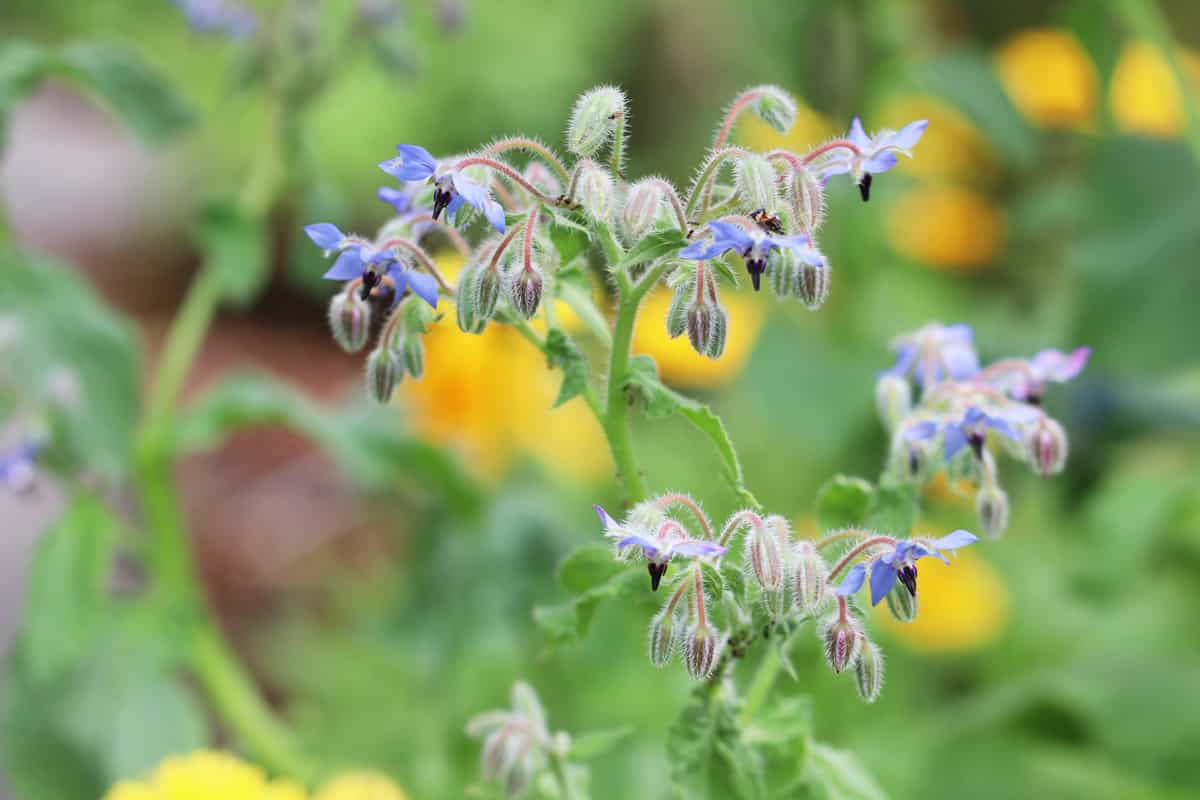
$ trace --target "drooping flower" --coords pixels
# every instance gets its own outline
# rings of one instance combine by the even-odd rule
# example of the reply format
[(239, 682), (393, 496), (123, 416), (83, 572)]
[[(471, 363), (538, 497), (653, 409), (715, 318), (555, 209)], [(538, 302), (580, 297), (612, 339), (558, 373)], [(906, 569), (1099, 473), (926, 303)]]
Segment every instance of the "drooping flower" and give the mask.
[(977, 458), (981, 458), (988, 431), (993, 431), (1013, 441), (1018, 441), (1020, 436), (1008, 419), (999, 415), (989, 414), (976, 406), (970, 406), (959, 420), (938, 422), (934, 420), (925, 420), (909, 427), (904, 431), (903, 436), (909, 442), (931, 439), (941, 431), (944, 457), (947, 461), (953, 458), (965, 447), (969, 445)]
[(525, 682), (516, 682), (511, 691), (511, 710), (492, 710), (477, 715), (467, 722), (466, 733), (472, 737), (482, 739), (481, 770), (485, 780), (502, 782), (508, 797), (516, 797), (522, 794), (529, 785), (537, 771), (544, 766), (547, 754), (562, 749), (559, 744), (565, 740), (565, 734), (552, 735), (548, 728), (544, 710), (534, 690)]
[(397, 257), (396, 253), (388, 248), (378, 249), (365, 244), (360, 251), (360, 257), (368, 270), (377, 270), (394, 281), (393, 306), (407, 288), (436, 309), (438, 302), (438, 283), (432, 276), (410, 268), (407, 262)]
[(724, 555), (726, 548), (709, 541), (692, 538), (676, 520), (666, 519), (652, 532), (641, 530), (636, 526), (619, 524), (600, 506), (596, 504), (595, 509), (604, 527), (606, 537), (615, 541), (618, 552), (640, 549), (643, 556), (647, 559), (652, 589), (656, 591), (672, 557), (676, 555), (687, 558)]
[(912, 157), (911, 148), (918, 143), (928, 124), (928, 120), (917, 120), (906, 125), (898, 131), (885, 129), (868, 136), (864, 130), (859, 118), (855, 117), (846, 138), (856, 147), (856, 151), (847, 151), (849, 155), (832, 159), (822, 170), (822, 178), (828, 178), (838, 174), (849, 173), (859, 189), (864, 202), (868, 200), (873, 175), (888, 171), (895, 166), (898, 160), (897, 153)]
[(223, 35), (233, 39), (243, 39), (252, 36), (257, 28), (257, 18), (248, 8), (223, 0), (172, 0), (172, 4), (183, 13), (190, 27), (197, 33)]
[(766, 269), (767, 258), (771, 251), (778, 248), (786, 248), (794, 252), (801, 261), (814, 267), (823, 268), (827, 265), (824, 256), (812, 245), (809, 237), (803, 233), (789, 236), (770, 236), (756, 229), (753, 233), (734, 223), (714, 219), (707, 224), (713, 235), (711, 239), (698, 239), (680, 251), (679, 257), (692, 260), (706, 260), (717, 257), (730, 250), (737, 252), (744, 260), (755, 290), (759, 291), (761, 278)]
[(436, 220), (444, 210), (449, 215), (457, 214), (464, 202), (479, 210), (498, 233), (504, 233), (506, 229), (504, 210), (491, 196), (485, 187), (458, 170), (449, 170), (439, 175), (437, 160), (425, 149), (416, 145), (397, 145), (399, 156), (379, 164), (383, 171), (402, 181), (413, 181), (432, 180), (435, 186), (432, 216)]
[(382, 283), (385, 275), (394, 283), (393, 306), (407, 288), (436, 308), (438, 300), (438, 284), (433, 277), (409, 268), (391, 249), (377, 248), (361, 238), (344, 234), (334, 225), (327, 222), (306, 226), (305, 232), (313, 242), (328, 252), (340, 251), (333, 265), (322, 277), (329, 280), (346, 281), (361, 277), (363, 282), (360, 297), (365, 300), (374, 288)]
[(979, 370), (979, 360), (973, 345), (973, 332), (970, 326), (965, 324), (943, 325), (939, 323), (929, 323), (916, 332), (898, 337), (891, 342), (891, 348), (896, 354), (896, 362), (886, 373), (902, 376), (914, 375), (919, 385), (925, 390), (945, 379), (964, 380), (973, 377)]
[(948, 564), (949, 560), (942, 551), (952, 551), (978, 541), (978, 537), (967, 531), (960, 529), (934, 540), (922, 539), (898, 540), (892, 548), (866, 562), (860, 563), (851, 568), (835, 591), (841, 596), (848, 596), (857, 592), (866, 582), (869, 570), (872, 605), (877, 605), (888, 593), (898, 580), (914, 598), (917, 592), (917, 571), (916, 562), (923, 557), (932, 556)]

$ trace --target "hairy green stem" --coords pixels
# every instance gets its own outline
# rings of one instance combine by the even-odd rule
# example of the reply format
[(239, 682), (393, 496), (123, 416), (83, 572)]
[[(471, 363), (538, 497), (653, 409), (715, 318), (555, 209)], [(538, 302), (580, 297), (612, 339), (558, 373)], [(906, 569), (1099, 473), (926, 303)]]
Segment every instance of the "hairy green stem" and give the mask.
[(628, 412), (629, 408), (625, 392), (625, 388), (631, 353), (632, 337), (642, 294), (635, 291), (623, 291), (619, 294), (616, 323), (614, 328), (608, 381), (606, 410), (604, 416), (604, 428), (619, 476), (624, 486), (628, 502), (633, 504), (645, 499), (648, 493), (648, 488), (635, 454)]
[(740, 724), (743, 728), (752, 720), (768, 697), (782, 665), (782, 661), (778, 649), (768, 647), (745, 695), (745, 699), (739, 719)]
[(564, 756), (555, 751), (551, 751), (549, 761), (550, 769), (559, 787), (561, 800), (579, 800), (575, 792), (574, 792), (567, 773), (567, 769), (566, 760)]

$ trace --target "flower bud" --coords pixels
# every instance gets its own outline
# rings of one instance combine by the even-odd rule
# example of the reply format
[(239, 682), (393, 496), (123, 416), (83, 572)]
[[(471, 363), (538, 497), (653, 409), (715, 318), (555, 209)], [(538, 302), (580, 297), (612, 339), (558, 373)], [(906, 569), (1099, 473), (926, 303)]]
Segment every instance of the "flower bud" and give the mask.
[(665, 607), (652, 618), (649, 629), (649, 659), (653, 665), (660, 668), (668, 664), (673, 656), (677, 644), (679, 628), (679, 618)]
[(863, 637), (861, 628), (855, 619), (850, 615), (843, 616), (836, 615), (823, 627), (824, 652), (827, 662), (833, 671), (839, 674), (856, 663), (859, 657)]
[(396, 384), (403, 375), (403, 366), (388, 347), (378, 347), (368, 357), (366, 368), (366, 383), (369, 395), (377, 402), (383, 404), (389, 402)]
[(608, 171), (596, 164), (589, 164), (582, 167), (578, 180), (577, 191), (579, 200), (586, 212), (597, 221), (607, 222), (611, 219), (614, 209), (615, 188), (613, 180)]
[(684, 333), (688, 328), (688, 316), (689, 304), (695, 292), (694, 285), (686, 282), (677, 287), (667, 314), (666, 322), (668, 333), (671, 338), (676, 338)]
[(466, 267), (460, 274), (456, 288), (456, 319), (460, 330), (469, 333), (480, 333), (487, 326), (487, 317), (479, 314), (479, 298), (478, 285), (482, 275), (482, 268), (474, 265)]
[(788, 187), (789, 198), (797, 224), (810, 236), (814, 235), (823, 223), (825, 215), (825, 198), (823, 185), (814, 172), (806, 168), (796, 168)]
[(370, 326), (370, 307), (367, 302), (360, 298), (357, 292), (343, 292), (333, 296), (329, 309), (329, 321), (333, 336), (338, 345), (347, 352), (357, 352), (364, 347), (369, 336)]
[(542, 162), (538, 160), (531, 160), (523, 171), (524, 178), (544, 194), (555, 198), (563, 193), (562, 185), (557, 175)]
[(912, 408), (912, 391), (910, 383), (902, 377), (884, 372), (877, 381), (875, 391), (875, 398), (877, 410), (881, 420), (889, 431), (894, 430), (901, 420), (907, 417)]
[(1046, 416), (1037, 424), (1026, 438), (1026, 448), (1031, 462), (1039, 473), (1044, 477), (1060, 472), (1065, 464), (1068, 452), (1068, 441), (1064, 430), (1058, 422)]
[(900, 622), (911, 623), (916, 617), (918, 610), (918, 601), (916, 595), (909, 591), (907, 587), (897, 582), (885, 597), (888, 608), (894, 618)]
[(622, 218), (631, 240), (638, 241), (651, 231), (666, 200), (662, 185), (658, 179), (651, 178), (639, 181), (630, 187), (623, 207)]
[(999, 537), (1007, 528), (1009, 516), (1009, 503), (1006, 493), (997, 485), (983, 485), (976, 496), (976, 508), (980, 526), (984, 535), (990, 538)]
[(868, 703), (873, 703), (879, 696), (883, 686), (884, 663), (882, 653), (879, 647), (872, 642), (866, 641), (862, 647), (861, 654), (855, 666), (856, 685), (859, 695)]
[(777, 538), (764, 526), (752, 527), (745, 541), (744, 551), (746, 562), (759, 588), (765, 593), (777, 592), (783, 587), (785, 578), (785, 565), (783, 551)]
[(686, 324), (689, 340), (694, 350), (698, 353), (713, 359), (719, 358), (724, 350), (727, 326), (727, 316), (724, 310), (719, 304), (708, 302), (691, 305), (686, 314)]
[(776, 186), (776, 176), (775, 168), (764, 156), (757, 154), (747, 154), (737, 162), (735, 172), (736, 185), (744, 204), (751, 209), (762, 209), (771, 214), (775, 212), (779, 196)]
[(422, 338), (418, 335), (412, 334), (404, 338), (402, 350), (403, 369), (416, 380), (423, 376), (424, 361), (424, 352)]
[(718, 632), (706, 624), (695, 623), (691, 626), (685, 636), (683, 646), (684, 662), (689, 675), (698, 680), (706, 679), (711, 673), (718, 659), (725, 642)]
[(793, 590), (794, 602), (805, 614), (812, 615), (818, 612), (825, 603), (828, 577), (828, 567), (812, 542), (805, 540), (797, 543), (794, 548), (793, 567)]
[(543, 295), (544, 280), (539, 269), (535, 267), (528, 269), (522, 269), (513, 281), (511, 287), (511, 298), (513, 306), (524, 318), (529, 319), (537, 312)]
[(576, 101), (569, 120), (566, 139), (568, 150), (581, 157), (589, 158), (595, 156), (609, 141), (614, 133), (617, 121), (625, 113), (626, 99), (622, 91), (612, 86), (601, 86), (582, 94)]
[(503, 283), (503, 277), (498, 269), (490, 267), (480, 269), (475, 287), (476, 303), (476, 314), (485, 321), (489, 320), (494, 316)]
[(792, 296), (798, 296), (798, 259), (793, 251), (788, 248), (775, 248), (769, 254), (767, 260), (768, 276), (773, 290), (779, 300)]
[(754, 113), (761, 119), (781, 134), (787, 133), (795, 122), (797, 111), (795, 102), (789, 93), (778, 87), (769, 85), (757, 87), (762, 94), (753, 107)]
[(829, 290), (829, 265), (821, 266), (805, 263), (800, 263), (797, 284), (799, 297), (808, 309), (816, 310), (822, 306), (827, 298)]

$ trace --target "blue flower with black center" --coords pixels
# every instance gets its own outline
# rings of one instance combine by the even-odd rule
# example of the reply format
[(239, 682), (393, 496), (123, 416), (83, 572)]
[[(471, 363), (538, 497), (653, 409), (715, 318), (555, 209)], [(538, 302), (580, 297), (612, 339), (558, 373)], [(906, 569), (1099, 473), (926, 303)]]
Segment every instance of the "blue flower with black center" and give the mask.
[(917, 593), (917, 571), (916, 562), (921, 558), (929, 556), (936, 557), (949, 565), (949, 560), (942, 551), (953, 551), (977, 542), (979, 538), (968, 531), (959, 529), (936, 540), (914, 539), (896, 541), (893, 547), (865, 562), (860, 563), (851, 568), (835, 591), (842, 596), (854, 595), (865, 583), (869, 572), (872, 605), (877, 605), (891, 590), (898, 580), (914, 598)]
[(435, 308), (438, 301), (438, 283), (432, 276), (411, 269), (389, 249), (377, 248), (362, 239), (342, 233), (334, 224), (322, 223), (306, 226), (305, 232), (313, 242), (328, 252), (340, 251), (333, 265), (322, 277), (329, 280), (346, 281), (362, 277), (361, 299), (366, 300), (374, 289), (388, 278), (394, 284), (393, 305), (397, 302), (407, 288)]
[(724, 555), (726, 548), (707, 540), (695, 539), (675, 520), (667, 519), (652, 533), (639, 531), (631, 526), (618, 524), (601, 506), (595, 505), (595, 509), (605, 527), (605, 537), (614, 540), (619, 553), (638, 549), (647, 560), (652, 590), (656, 591), (673, 555), (689, 558)]
[(923, 389), (927, 389), (946, 379), (960, 381), (975, 377), (980, 368), (978, 356), (974, 348), (972, 327), (965, 324), (943, 325), (939, 323), (929, 323), (916, 332), (897, 337), (890, 346), (896, 354), (896, 362), (884, 373), (903, 377), (914, 376), (917, 382)]
[(998, 434), (1013, 441), (1020, 441), (1020, 435), (1010, 422), (1002, 416), (989, 414), (976, 406), (970, 406), (960, 420), (940, 422), (933, 420), (925, 420), (908, 427), (904, 432), (903, 437), (909, 441), (919, 441), (931, 439), (941, 430), (944, 458), (948, 461), (958, 455), (968, 445), (977, 458), (983, 458), (983, 449), (989, 431), (994, 431)]
[(920, 140), (928, 125), (928, 120), (920, 120), (910, 123), (898, 131), (882, 130), (870, 136), (866, 133), (859, 118), (855, 117), (846, 138), (856, 149), (850, 156), (832, 160), (822, 171), (823, 179), (838, 174), (849, 173), (859, 189), (864, 202), (868, 201), (873, 175), (885, 172), (893, 168), (898, 161), (898, 153), (911, 157), (911, 150)]
[(712, 234), (712, 239), (697, 239), (678, 253), (681, 258), (693, 260), (706, 260), (717, 257), (731, 250), (737, 252), (744, 260), (755, 290), (759, 291), (761, 278), (766, 269), (767, 259), (771, 251), (778, 248), (786, 248), (793, 252), (805, 263), (815, 267), (823, 268), (827, 265), (824, 256), (812, 245), (809, 237), (804, 234), (785, 236), (771, 236), (757, 231), (753, 234), (734, 223), (714, 219), (707, 224)]
[(451, 170), (438, 175), (438, 162), (425, 148), (414, 145), (397, 145), (398, 157), (378, 164), (382, 170), (401, 181), (415, 181), (432, 180), (435, 188), (432, 215), (436, 221), (444, 210), (448, 215), (455, 215), (464, 203), (478, 209), (498, 233), (506, 232), (506, 221), (503, 209), (491, 196), (486, 188), (458, 170)]

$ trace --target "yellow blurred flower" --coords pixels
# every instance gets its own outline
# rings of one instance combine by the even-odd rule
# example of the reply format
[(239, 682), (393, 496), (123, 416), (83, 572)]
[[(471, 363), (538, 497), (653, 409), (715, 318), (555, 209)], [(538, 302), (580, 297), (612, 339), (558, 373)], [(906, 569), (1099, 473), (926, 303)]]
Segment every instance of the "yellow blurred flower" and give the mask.
[[(1110, 88), (1111, 113), (1118, 127), (1128, 132), (1160, 136), (1172, 136), (1181, 133), (1185, 122), (1183, 99), (1178, 82), (1161, 53), (1149, 43), (1135, 42), (1125, 48), (1114, 70)], [(1200, 55), (1192, 51), (1180, 51), (1178, 55), (1188, 82), (1188, 90), (1194, 95), (1200, 92)]]
[(804, 105), (798, 105), (795, 124), (786, 134), (782, 134), (762, 120), (751, 114), (746, 114), (740, 118), (737, 128), (734, 133), (734, 140), (752, 150), (763, 152), (775, 149), (783, 148), (802, 153), (811, 147), (844, 132), (849, 126), (848, 121), (843, 129), (836, 126), (824, 115)]
[(880, 119), (883, 126), (898, 129), (915, 119), (928, 119), (929, 125), (915, 152), (916, 158), (904, 161), (904, 171), (921, 179), (945, 179), (957, 181), (972, 181), (989, 177), (995, 172), (995, 163), (989, 144), (971, 122), (952, 107), (932, 97), (920, 96), (905, 96), (894, 99), (884, 107)]
[(742, 292), (726, 292), (721, 296), (729, 317), (725, 350), (720, 359), (714, 360), (698, 354), (692, 348), (686, 335), (672, 339), (667, 334), (666, 319), (672, 296), (670, 289), (662, 288), (651, 293), (643, 304), (634, 330), (633, 347), (634, 353), (646, 353), (654, 358), (665, 381), (676, 386), (694, 388), (711, 388), (721, 385), (740, 374), (760, 333), (766, 311), (761, 303)]
[[(427, 438), (461, 450), (485, 475), (500, 475), (518, 453), (531, 453), (552, 467), (578, 479), (593, 478), (611, 471), (611, 458), (602, 431), (581, 397), (552, 410), (561, 382), (561, 372), (548, 367), (544, 356), (511, 327), (493, 323), (480, 335), (464, 333), (457, 328), (453, 303), (447, 303), (442, 320), (435, 324), (425, 338), (425, 372), (420, 380), (405, 379), (399, 388), (409, 408), (411, 424)], [(452, 258), (438, 258), (450, 281), (458, 268)], [(566, 326), (572, 317), (560, 309), (560, 324)]]
[(1033, 122), (1049, 127), (1079, 127), (1091, 121), (1096, 105), (1098, 80), (1095, 66), (1075, 36), (1065, 29), (1028, 29), (1015, 35), (1002, 46), (996, 56), (996, 66), (1002, 82), (1017, 108)]
[(999, 637), (1007, 625), (1009, 610), (1009, 596), (1007, 588), (999, 575), (980, 557), (969, 550), (958, 551), (949, 566), (933, 558), (921, 559), (919, 570), (919, 605), (916, 619), (910, 623), (903, 623), (894, 619), (883, 601), (875, 609), (875, 614), (880, 623), (901, 644), (918, 651), (961, 652), (982, 648)]
[(969, 189), (949, 186), (923, 186), (908, 191), (887, 209), (886, 229), (889, 240), (897, 251), (917, 261), (951, 272), (970, 272), (989, 264), (1003, 245), (1005, 226), (1000, 212), (982, 195)]
[(143, 782), (122, 781), (115, 786), (105, 795), (105, 800), (220, 800), (305, 800), (307, 794), (300, 785), (285, 780), (269, 781), (262, 769), (245, 762), (226, 752), (202, 750), (187, 755), (167, 758), (160, 764), (150, 778)]
[(352, 772), (336, 777), (329, 782), (315, 795), (314, 800), (407, 800), (407, 795), (392, 783), (390, 779), (380, 773), (370, 772)]

